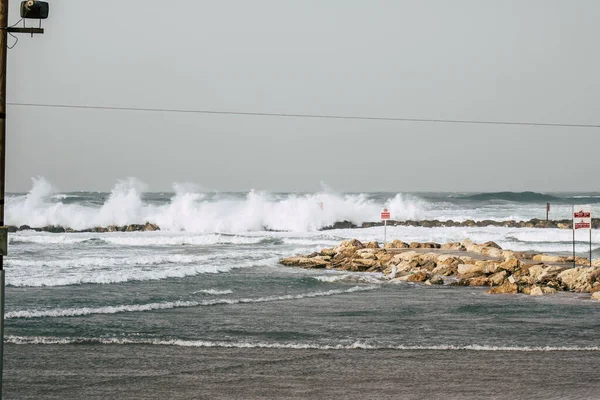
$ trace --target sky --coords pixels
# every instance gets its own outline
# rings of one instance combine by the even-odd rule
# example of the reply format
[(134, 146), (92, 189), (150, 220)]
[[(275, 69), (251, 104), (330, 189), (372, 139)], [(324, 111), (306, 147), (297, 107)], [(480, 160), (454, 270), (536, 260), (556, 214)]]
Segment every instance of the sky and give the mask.
[[(7, 102), (122, 107), (463, 120), (479, 120), (600, 125), (600, 53), (596, 44), (600, 33), (600, 2), (596, 0), (397, 0), (393, 1), (337, 0), (234, 0), (185, 2), (60, 0), (50, 2), (50, 18), (43, 22), (44, 36), (19, 35), (19, 42), (8, 54)], [(600, 171), (600, 128), (580, 128), (316, 119), (26, 107), (7, 105), (7, 191), (28, 191), (32, 177), (44, 176), (61, 191), (110, 190), (120, 178), (137, 177), (152, 191), (171, 190), (173, 183), (190, 182), (210, 190), (241, 191), (252, 189), (283, 191), (317, 191), (323, 182), (336, 191), (600, 191), (595, 172)], [(10, 23), (18, 22), (19, 1), (10, 0)]]

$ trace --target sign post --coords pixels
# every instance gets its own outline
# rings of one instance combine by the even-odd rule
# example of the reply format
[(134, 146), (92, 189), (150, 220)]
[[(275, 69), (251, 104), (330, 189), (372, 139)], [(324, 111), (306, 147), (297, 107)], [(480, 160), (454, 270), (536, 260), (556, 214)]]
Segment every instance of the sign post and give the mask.
[(547, 203), (546, 208), (546, 220), (548, 223), (549, 218), (550, 204), (551, 203)]
[(591, 229), (592, 225), (591, 206), (587, 205), (581, 206), (573, 206), (573, 264), (575, 267), (575, 230), (589, 230), (589, 244), (590, 266), (592, 265), (592, 233)]
[(391, 215), (390, 211), (386, 208), (384, 208), (381, 212), (381, 220), (385, 221), (384, 222), (384, 247), (387, 242), (387, 220), (389, 220), (391, 216)]

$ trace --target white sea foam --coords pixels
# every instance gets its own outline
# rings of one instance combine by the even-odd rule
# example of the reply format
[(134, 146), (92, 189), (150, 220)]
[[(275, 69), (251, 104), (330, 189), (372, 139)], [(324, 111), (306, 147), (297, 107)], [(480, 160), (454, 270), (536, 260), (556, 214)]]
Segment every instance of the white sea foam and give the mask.
[(35, 267), (58, 268), (63, 269), (70, 268), (99, 266), (106, 267), (133, 266), (147, 266), (169, 264), (192, 264), (201, 262), (216, 258), (216, 255), (192, 255), (170, 254), (161, 254), (159, 255), (139, 256), (117, 258), (103, 257), (86, 257), (71, 259), (37, 260), (11, 259), (7, 259), (6, 264), (7, 267)]
[(382, 207), (386, 205), (392, 208), (394, 219), (415, 219), (419, 217), (420, 201), (404, 195), (398, 195), (384, 204), (379, 204), (364, 195), (341, 195), (325, 190), (319, 193), (279, 197), (265, 192), (251, 191), (242, 199), (231, 197), (223, 197), (208, 199), (206, 195), (195, 191), (187, 185), (174, 185), (175, 194), (169, 204), (157, 206), (143, 202), (142, 197), (145, 186), (135, 179), (119, 181), (104, 204), (100, 207), (64, 203), (53, 196), (55, 192), (50, 183), (42, 178), (36, 178), (28, 195), (10, 198), (7, 204), (7, 224), (38, 226), (57, 225), (80, 229), (104, 226), (151, 222), (158, 224), (162, 230), (198, 232), (234, 232), (259, 231), (264, 229), (301, 232), (313, 231), (340, 221), (347, 220), (357, 224), (376, 219)]
[(198, 235), (188, 234), (171, 235), (159, 232), (125, 233), (104, 233), (100, 234), (78, 233), (61, 234), (49, 233), (45, 233), (33, 234), (29, 232), (24, 233), (19, 232), (9, 236), (9, 244), (25, 244), (29, 243), (34, 244), (72, 245), (78, 243), (92, 242), (96, 240), (107, 244), (129, 246), (170, 246), (193, 245), (238, 244), (257, 244), (265, 240), (263, 237), (253, 237), (238, 235), (210, 234), (202, 234)]
[(294, 343), (248, 342), (241, 341), (237, 342), (199, 340), (163, 339), (100, 338), (68, 337), (18, 336), (7, 336), (5, 342), (20, 345), (28, 344), (45, 345), (94, 344), (119, 345), (137, 345), (142, 344), (164, 346), (211, 348), (253, 348), (303, 350), (301, 349), (318, 350), (388, 350), (411, 351), (466, 351), (489, 352), (600, 352), (600, 346), (509, 346), (467, 345), (421, 345), (417, 346), (403, 345), (372, 344), (359, 341), (349, 343), (331, 344), (305, 343), (300, 342)]
[(222, 295), (231, 294), (233, 293), (232, 290), (225, 290), (207, 289), (196, 291), (191, 293), (194, 294), (199, 294), (201, 293), (211, 295)]
[[(201, 262), (152, 266), (152, 264), (143, 265), (120, 264), (115, 264), (110, 268), (102, 267), (102, 264), (78, 265), (74, 262), (66, 268), (60, 268), (60, 263), (54, 264), (54, 268), (42, 268), (38, 266), (31, 268), (25, 261), (22, 267), (17, 268), (11, 267), (12, 271), (7, 276), (6, 284), (10, 286), (25, 287), (62, 286), (84, 284), (107, 284), (137, 281), (159, 280), (173, 278), (181, 278), (203, 274), (214, 274), (228, 272), (235, 269), (248, 268), (260, 266), (269, 266), (277, 263), (279, 257), (270, 257), (265, 259), (240, 261), (224, 259), (220, 257), (213, 256), (214, 260), (206, 258)], [(173, 255), (172, 261), (178, 258)], [(122, 269), (123, 265), (128, 266)]]
[(291, 295), (268, 296), (255, 298), (227, 299), (218, 299), (199, 301), (177, 301), (154, 303), (96, 307), (62, 308), (42, 310), (29, 310), (13, 311), (5, 313), (5, 319), (26, 318), (43, 318), (68, 317), (83, 316), (95, 314), (114, 314), (128, 312), (138, 312), (178, 308), (232, 304), (261, 303), (268, 302), (294, 300), (338, 295), (350, 293), (367, 291), (375, 289), (375, 287), (370, 287), (356, 286), (348, 289), (313, 292)]
[(313, 278), (319, 281), (329, 283), (363, 283), (378, 284), (386, 282), (379, 276), (374, 274), (359, 273), (355, 274), (335, 274), (319, 276), (314, 276)]

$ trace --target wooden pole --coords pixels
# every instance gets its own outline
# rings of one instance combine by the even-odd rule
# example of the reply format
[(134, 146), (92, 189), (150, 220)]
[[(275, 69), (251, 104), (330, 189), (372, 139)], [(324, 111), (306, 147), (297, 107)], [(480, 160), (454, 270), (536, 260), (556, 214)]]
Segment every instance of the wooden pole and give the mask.
[[(4, 227), (5, 182), (6, 130), (6, 81), (8, 33), (8, 0), (0, 0), (0, 226)], [(0, 253), (0, 400), (2, 399), (4, 334), (5, 285), (5, 272), (3, 266), (3, 257)]]

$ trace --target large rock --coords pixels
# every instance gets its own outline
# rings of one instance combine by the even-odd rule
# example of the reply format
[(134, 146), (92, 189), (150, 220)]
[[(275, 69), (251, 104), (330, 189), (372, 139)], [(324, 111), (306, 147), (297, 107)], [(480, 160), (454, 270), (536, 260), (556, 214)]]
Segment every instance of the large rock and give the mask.
[(503, 284), (508, 276), (508, 273), (504, 270), (502, 270), (490, 276), (489, 279), (490, 284), (494, 286), (499, 286)]
[(313, 258), (299, 256), (297, 257), (292, 257), (281, 259), (280, 263), (286, 266), (295, 266), (304, 268), (308, 269), (317, 268), (325, 268), (331, 263), (323, 257), (311, 257)]
[(515, 283), (505, 282), (505, 283), (499, 286), (494, 287), (488, 291), (488, 293), (493, 294), (517, 294), (518, 292), (518, 285)]
[(376, 249), (372, 248), (363, 248), (365, 249), (360, 249), (355, 252), (356, 256), (361, 258), (364, 259), (370, 259), (374, 260), (377, 258), (376, 255)]
[(443, 250), (460, 251), (465, 251), (466, 249), (461, 243), (457, 242), (450, 242), (442, 244), (440, 248)]
[(589, 275), (590, 269), (586, 267), (578, 267), (574, 268), (567, 269), (559, 273), (557, 277), (565, 287), (569, 290), (580, 292), (588, 292), (592, 289), (591, 283), (589, 279)]
[(495, 273), (498, 267), (496, 263), (488, 261), (478, 261), (473, 264), (459, 264), (457, 268), (457, 272), (461, 275), (475, 275), (488, 274)]
[(569, 268), (562, 266), (545, 266), (547, 267), (543, 267), (541, 274), (537, 277), (536, 281), (541, 282), (539, 283), (544, 283), (557, 278), (560, 273), (564, 271)]
[(345, 241), (343, 241), (339, 246), (335, 248), (335, 253), (340, 253), (345, 252), (349, 250), (355, 251), (359, 249), (363, 249), (365, 246), (359, 240), (355, 239), (351, 240)]
[(529, 294), (529, 295), (534, 296), (542, 296), (545, 294), (543, 290), (540, 286), (536, 286), (532, 288), (531, 287)]
[(443, 285), (444, 283), (444, 282), (441, 276), (437, 275), (432, 275), (426, 283), (428, 282), (433, 285)]
[(595, 300), (600, 301), (600, 291), (598, 292), (594, 292), (591, 297), (591, 299)]
[(400, 240), (397, 239), (385, 244), (384, 248), (389, 249), (409, 248), (409, 244), (406, 243)]
[(498, 266), (499, 269), (507, 271), (511, 273), (513, 273), (518, 269), (520, 268), (521, 264), (521, 263), (516, 257), (512, 257), (507, 259)]
[(490, 283), (489, 278), (488, 278), (484, 276), (479, 276), (481, 277), (476, 277), (469, 279), (469, 286), (489, 286)]
[(424, 282), (429, 279), (430, 275), (425, 271), (421, 271), (415, 273), (408, 276), (407, 281), (412, 282)]
[(566, 257), (554, 255), (536, 254), (538, 255), (533, 256), (533, 260), (535, 261), (539, 261), (545, 263), (565, 263), (566, 261)]

